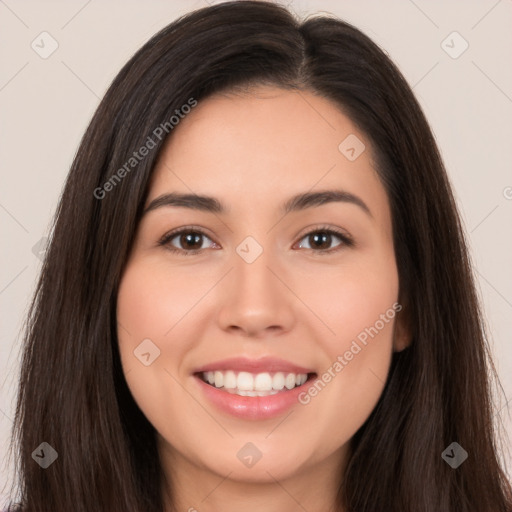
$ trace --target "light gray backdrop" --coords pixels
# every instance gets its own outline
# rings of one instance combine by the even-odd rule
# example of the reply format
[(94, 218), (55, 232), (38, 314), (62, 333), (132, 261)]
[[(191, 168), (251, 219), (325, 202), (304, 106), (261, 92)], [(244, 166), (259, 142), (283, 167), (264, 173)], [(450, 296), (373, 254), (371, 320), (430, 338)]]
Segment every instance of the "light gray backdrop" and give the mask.
[[(12, 476), (12, 467), (7, 464), (7, 445), (13, 416), (20, 343), (19, 333), (41, 264), (42, 243), (77, 146), (89, 120), (109, 84), (126, 60), (154, 33), (180, 15), (214, 1), (72, 1), (0, 0), (0, 114), (1, 146), (0, 232), (2, 243), (0, 267), (0, 458), (0, 489)], [(467, 231), (480, 292), (493, 338), (493, 353), (506, 395), (498, 397), (496, 418), (501, 417), (510, 436), (512, 425), (510, 414), (512, 394), (512, 170), (512, 0), (453, 1), (401, 0), (386, 1), (282, 0), (300, 15), (323, 11), (333, 13), (362, 29), (388, 52), (412, 86), (432, 126), (448, 170)], [(511, 453), (502, 454), (511, 471)], [(0, 504), (6, 499), (0, 493)]]

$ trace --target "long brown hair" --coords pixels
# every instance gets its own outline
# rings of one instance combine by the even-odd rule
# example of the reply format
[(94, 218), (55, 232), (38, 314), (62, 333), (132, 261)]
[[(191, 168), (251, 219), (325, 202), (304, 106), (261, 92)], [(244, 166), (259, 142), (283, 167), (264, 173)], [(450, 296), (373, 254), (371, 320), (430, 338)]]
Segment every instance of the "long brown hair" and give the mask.
[[(512, 491), (498, 460), (490, 391), (495, 372), (488, 354), (488, 345), (464, 233), (443, 164), (427, 121), (404, 78), (381, 49), (356, 28), (332, 16), (314, 16), (301, 23), (286, 9), (267, 2), (243, 1), (219, 4), (192, 12), (167, 26), (142, 47), (121, 70), (103, 98), (81, 142), (57, 210), (43, 267), (27, 321), (13, 436), (19, 486), (17, 494), (25, 512), (162, 512), (161, 474), (154, 429), (136, 405), (128, 389), (120, 364), (117, 336), (116, 301), (119, 283), (147, 194), (150, 177), (166, 137), (156, 137), (154, 131), (192, 98), (199, 102), (213, 93), (256, 84), (269, 84), (288, 89), (313, 91), (338, 105), (370, 140), (376, 156), (375, 165), (390, 200), (401, 301), (414, 337), (409, 348), (394, 354), (386, 386), (374, 411), (350, 442), (352, 449), (345, 475), (340, 475), (338, 507), (350, 512), (511, 512)], [(35, 463), (31, 453), (44, 441), (58, 452), (58, 459), (45, 470)], [(105, 185), (150, 137), (154, 143), (149, 153), (119, 179)], [(440, 455), (454, 441), (467, 451), (469, 458), (454, 470)]]

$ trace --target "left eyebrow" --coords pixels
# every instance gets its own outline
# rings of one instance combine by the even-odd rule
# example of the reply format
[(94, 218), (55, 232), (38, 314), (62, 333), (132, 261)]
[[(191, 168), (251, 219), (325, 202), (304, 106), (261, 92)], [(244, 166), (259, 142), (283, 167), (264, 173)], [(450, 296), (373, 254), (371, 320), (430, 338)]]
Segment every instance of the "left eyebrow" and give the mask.
[(360, 208), (368, 215), (373, 218), (373, 216), (369, 208), (361, 198), (347, 191), (341, 190), (323, 190), (325, 191), (313, 192), (308, 192), (294, 196), (283, 205), (282, 209), (285, 214), (292, 212), (307, 209), (305, 208), (315, 207), (334, 202), (342, 202), (356, 205)]
[[(361, 198), (347, 191), (341, 190), (325, 190), (323, 191), (302, 193), (294, 196), (289, 199), (282, 205), (281, 209), (284, 214), (304, 210), (308, 208), (321, 206), (328, 203), (337, 202), (347, 203), (356, 205), (368, 215), (373, 218), (373, 216), (369, 208)], [(185, 194), (173, 192), (161, 195), (150, 202), (144, 211), (143, 215), (158, 208), (166, 206), (181, 207), (218, 214), (225, 214), (228, 210), (224, 204), (214, 197), (194, 194)]]

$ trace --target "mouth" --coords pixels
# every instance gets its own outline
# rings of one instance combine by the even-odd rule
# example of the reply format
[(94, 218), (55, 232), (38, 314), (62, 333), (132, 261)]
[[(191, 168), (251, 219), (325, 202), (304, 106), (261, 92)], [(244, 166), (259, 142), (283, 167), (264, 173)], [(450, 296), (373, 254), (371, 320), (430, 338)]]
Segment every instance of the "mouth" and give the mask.
[(245, 397), (265, 397), (289, 392), (297, 388), (302, 386), (316, 377), (316, 373), (312, 372), (304, 373), (282, 372), (266, 372), (254, 373), (246, 371), (224, 370), (214, 370), (208, 371), (196, 372), (194, 375), (210, 386), (222, 391), (232, 394)]
[(207, 404), (211, 404), (217, 411), (244, 420), (264, 420), (278, 417), (284, 414), (291, 408), (300, 404), (299, 397), (317, 376), (313, 370), (276, 357), (267, 356), (256, 359), (244, 357), (234, 357), (227, 359), (215, 361), (194, 370), (193, 376), (198, 386), (198, 393)]

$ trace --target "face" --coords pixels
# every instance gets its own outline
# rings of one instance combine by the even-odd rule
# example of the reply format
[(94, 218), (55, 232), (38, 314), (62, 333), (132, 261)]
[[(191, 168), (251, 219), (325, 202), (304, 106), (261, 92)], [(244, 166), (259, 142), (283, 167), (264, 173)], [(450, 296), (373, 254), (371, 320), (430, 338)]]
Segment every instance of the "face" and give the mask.
[(242, 95), (216, 95), (201, 102), (176, 126), (155, 168), (144, 213), (120, 285), (117, 308), (119, 347), (125, 376), (133, 397), (157, 432), (160, 452), (169, 468), (178, 465), (200, 468), (202, 472), (248, 481), (284, 480), (326, 465), (335, 466), (343, 462), (351, 438), (369, 416), (383, 391), (393, 350), (401, 350), (408, 341), (399, 324), (398, 283), (389, 201), (372, 163), (371, 147), (364, 134), (330, 101), (310, 93), (261, 87)]

